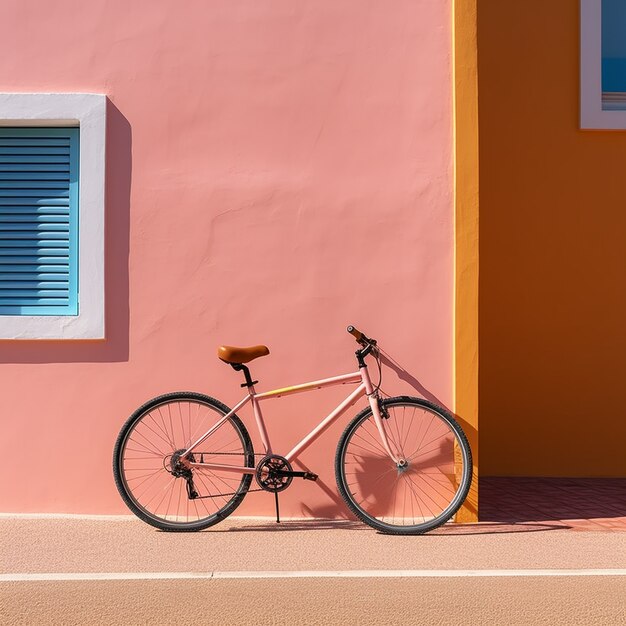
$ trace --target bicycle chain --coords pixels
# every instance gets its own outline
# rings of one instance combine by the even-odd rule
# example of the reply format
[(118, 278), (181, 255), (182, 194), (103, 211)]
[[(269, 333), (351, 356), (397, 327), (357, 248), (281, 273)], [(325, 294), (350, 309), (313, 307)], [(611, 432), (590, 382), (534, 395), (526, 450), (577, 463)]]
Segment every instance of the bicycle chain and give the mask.
[[(237, 495), (241, 495), (240, 492), (234, 492), (230, 493), (222, 494), (208, 495), (201, 496), (199, 495), (192, 499), (194, 500), (197, 499), (203, 499), (221, 497), (232, 496)], [(265, 490), (259, 488), (257, 489), (250, 489), (245, 492), (247, 495), (247, 493), (264, 491)]]
[[(233, 492), (231, 493), (219, 494), (211, 495), (197, 496), (192, 500), (199, 499), (203, 499), (221, 497), (232, 496), (241, 494), (239, 492)], [(211, 456), (222, 455), (235, 455), (239, 456), (242, 454), (235, 452), (231, 453), (225, 452), (206, 452), (202, 453), (195, 453), (198, 454), (207, 454)], [(264, 491), (259, 487), (258, 489), (249, 489), (244, 493), (257, 492)], [(263, 453), (253, 453), (253, 456), (260, 456), (262, 457), (267, 456)]]
[[(244, 453), (236, 452), (231, 452), (233, 453), (225, 452), (195, 452), (192, 454), (196, 455), (200, 455), (200, 454), (212, 456), (219, 455), (231, 455), (242, 456), (243, 454)], [(253, 456), (266, 456), (265, 453), (253, 453)]]

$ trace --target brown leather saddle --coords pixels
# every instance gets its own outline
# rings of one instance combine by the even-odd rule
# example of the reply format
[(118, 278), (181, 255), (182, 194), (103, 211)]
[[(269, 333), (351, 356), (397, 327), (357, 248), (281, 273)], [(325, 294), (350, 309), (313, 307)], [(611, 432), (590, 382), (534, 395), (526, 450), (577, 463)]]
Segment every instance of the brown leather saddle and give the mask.
[(218, 357), (223, 361), (230, 364), (245, 364), (257, 358), (268, 355), (270, 352), (266, 346), (262, 345), (255, 345), (257, 346), (245, 347), (223, 346), (219, 346), (217, 352)]

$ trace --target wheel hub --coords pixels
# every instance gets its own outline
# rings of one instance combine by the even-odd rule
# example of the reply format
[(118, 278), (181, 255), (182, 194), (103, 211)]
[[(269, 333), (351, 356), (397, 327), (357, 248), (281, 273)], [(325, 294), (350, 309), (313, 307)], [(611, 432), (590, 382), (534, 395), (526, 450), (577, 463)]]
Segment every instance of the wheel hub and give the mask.
[(401, 474), (407, 471), (409, 467), (409, 463), (408, 460), (404, 459), (400, 459), (397, 463), (397, 468), (398, 474)]
[[(168, 471), (176, 478), (180, 477), (189, 478), (192, 474), (190, 469), (184, 465), (181, 459), (187, 449), (179, 449), (170, 456), (164, 458), (164, 465), (167, 471)], [(195, 461), (194, 455), (190, 454), (187, 460), (191, 462)]]

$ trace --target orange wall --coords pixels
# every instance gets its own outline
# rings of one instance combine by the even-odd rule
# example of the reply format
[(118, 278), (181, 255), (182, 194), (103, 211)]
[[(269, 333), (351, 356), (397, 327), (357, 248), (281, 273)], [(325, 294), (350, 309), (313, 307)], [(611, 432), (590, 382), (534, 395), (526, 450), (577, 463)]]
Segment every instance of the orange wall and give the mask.
[(626, 476), (626, 416), (622, 401), (626, 369), (626, 214), (625, 207), (626, 135), (622, 132), (579, 131), (579, 31), (578, 2), (571, 0), (529, 0), (524, 3), (480, 0), (478, 18), (480, 164), (480, 367), (481, 475)]
[(454, 0), (453, 43), (454, 68), (453, 93), (454, 106), (455, 236), (455, 322), (454, 367), (454, 409), (470, 442), (473, 458), (473, 482), (467, 500), (455, 520), (470, 522), (478, 520), (478, 463), (479, 459), (478, 436), (478, 196), (478, 89), (476, 0)]

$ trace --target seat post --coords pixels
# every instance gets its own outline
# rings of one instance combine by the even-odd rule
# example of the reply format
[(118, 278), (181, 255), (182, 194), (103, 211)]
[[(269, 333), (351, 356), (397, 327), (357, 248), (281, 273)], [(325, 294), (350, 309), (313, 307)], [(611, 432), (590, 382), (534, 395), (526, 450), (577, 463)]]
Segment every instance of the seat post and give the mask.
[(230, 363), (231, 367), (236, 371), (243, 371), (245, 378), (246, 382), (240, 385), (241, 387), (245, 387), (249, 388), (258, 383), (258, 381), (253, 381), (250, 374), (249, 368), (244, 364), (240, 364)]

